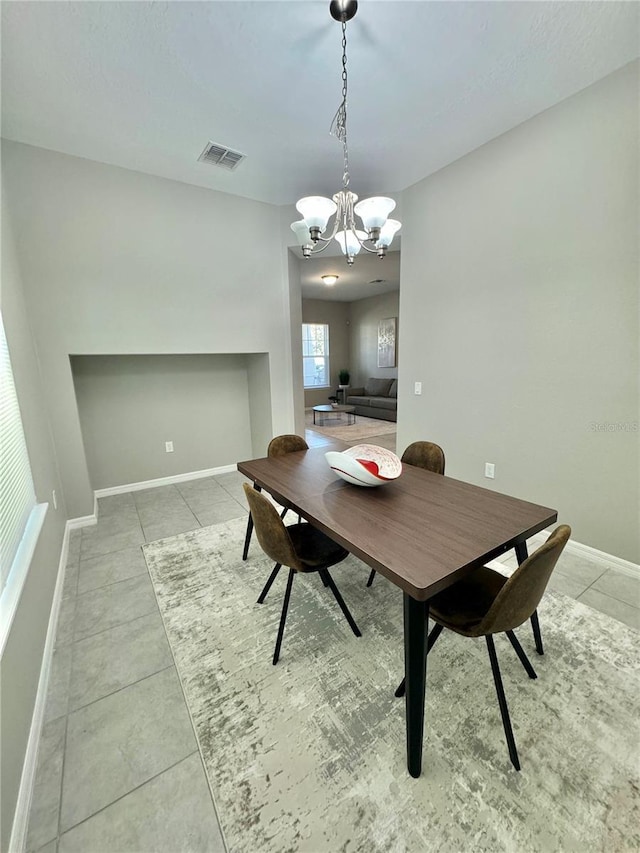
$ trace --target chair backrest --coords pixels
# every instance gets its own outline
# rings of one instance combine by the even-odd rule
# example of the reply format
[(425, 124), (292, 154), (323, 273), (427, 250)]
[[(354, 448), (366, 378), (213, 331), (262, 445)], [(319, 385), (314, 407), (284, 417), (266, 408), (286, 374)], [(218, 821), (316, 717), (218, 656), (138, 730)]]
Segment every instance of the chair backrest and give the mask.
[(286, 527), (274, 505), (263, 495), (247, 483), (243, 483), (243, 486), (260, 546), (267, 555), (276, 562), (299, 571), (304, 569), (297, 556), (292, 542)]
[(269, 444), (267, 453), (268, 457), (280, 457), (292, 452), (307, 450), (308, 446), (307, 442), (299, 436), (294, 434), (284, 434), (273, 438)]
[(571, 528), (567, 525), (560, 525), (539, 548), (520, 565), (501, 589), (477, 630), (478, 635), (503, 632), (517, 627), (529, 619), (538, 606), (554, 568), (571, 534)]
[(445, 469), (445, 458), (444, 453), (441, 447), (434, 443), (426, 441), (416, 441), (409, 445), (405, 450), (401, 458), (403, 463), (422, 468), (438, 474), (444, 475)]

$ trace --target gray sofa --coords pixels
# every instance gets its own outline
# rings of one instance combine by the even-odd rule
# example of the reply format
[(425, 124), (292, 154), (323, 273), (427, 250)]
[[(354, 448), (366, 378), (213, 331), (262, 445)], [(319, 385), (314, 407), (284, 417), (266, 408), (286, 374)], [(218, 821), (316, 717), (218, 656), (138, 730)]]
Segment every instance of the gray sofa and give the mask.
[(369, 378), (365, 386), (358, 388), (348, 388), (346, 404), (355, 406), (356, 415), (393, 421), (397, 421), (397, 379)]

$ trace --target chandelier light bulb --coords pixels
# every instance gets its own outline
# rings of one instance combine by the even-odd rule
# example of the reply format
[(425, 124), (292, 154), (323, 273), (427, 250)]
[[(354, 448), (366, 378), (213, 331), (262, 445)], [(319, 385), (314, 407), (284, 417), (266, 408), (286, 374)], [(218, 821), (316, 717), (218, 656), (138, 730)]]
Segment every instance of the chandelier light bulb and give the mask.
[(301, 198), (296, 205), (297, 210), (301, 213), (308, 228), (313, 242), (317, 242), (321, 233), (326, 229), (329, 217), (335, 213), (337, 209), (336, 203), (328, 198), (317, 196)]
[(379, 238), (377, 242), (378, 247), (382, 246), (387, 247), (390, 245), (396, 232), (401, 228), (401, 224), (399, 221), (392, 219), (388, 219), (381, 229)]
[[(386, 197), (371, 197), (357, 203), (354, 208), (355, 213), (361, 218), (365, 229), (369, 234), (371, 239), (376, 240), (379, 233), (379, 230), (385, 223), (389, 214), (392, 212), (396, 205), (393, 199)], [(375, 237), (370, 233), (375, 230)]]
[(347, 258), (348, 263), (353, 263), (353, 258), (359, 253), (363, 241), (367, 239), (366, 233), (362, 231), (349, 229), (345, 231), (340, 231), (335, 235), (335, 239), (338, 243), (343, 252)]

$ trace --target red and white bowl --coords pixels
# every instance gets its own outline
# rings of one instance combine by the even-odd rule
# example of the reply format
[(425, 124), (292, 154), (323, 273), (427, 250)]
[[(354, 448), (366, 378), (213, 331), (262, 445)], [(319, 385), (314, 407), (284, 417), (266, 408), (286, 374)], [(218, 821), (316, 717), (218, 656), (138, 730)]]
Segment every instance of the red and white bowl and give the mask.
[(335, 474), (347, 482), (360, 486), (371, 487), (378, 486), (397, 478), (402, 473), (402, 463), (398, 456), (390, 450), (375, 445), (361, 444), (350, 448), (343, 452), (331, 451), (324, 453), (329, 465)]

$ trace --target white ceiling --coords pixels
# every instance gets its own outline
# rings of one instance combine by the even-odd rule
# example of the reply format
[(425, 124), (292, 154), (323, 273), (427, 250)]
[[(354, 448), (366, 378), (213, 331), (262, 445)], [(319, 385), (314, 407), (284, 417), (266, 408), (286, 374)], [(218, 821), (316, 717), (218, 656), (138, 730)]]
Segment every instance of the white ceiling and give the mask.
[[(350, 302), (400, 289), (400, 251), (390, 251), (384, 259), (380, 259), (375, 255), (360, 253), (352, 266), (347, 266), (343, 254), (333, 257), (313, 257), (301, 263), (301, 277), (303, 298)], [(340, 280), (333, 286), (326, 286), (320, 277), (326, 274), (337, 274)]]
[[(305, 194), (331, 195), (341, 187), (342, 147), (327, 131), (341, 99), (341, 27), (329, 16), (328, 0), (201, 2), (74, 2), (2, 2), (2, 135), (9, 139), (279, 205), (290, 204)], [(352, 189), (361, 196), (397, 192), (631, 61), (640, 53), (638, 2), (406, 2), (402, 0), (362, 0), (356, 16), (347, 26), (349, 86), (349, 140)], [(360, 255), (351, 271), (340, 261), (343, 287), (357, 274), (367, 295), (371, 277), (391, 279), (389, 263)], [(196, 161), (209, 139), (242, 152), (247, 159), (231, 172)], [(312, 260), (305, 276), (328, 262)], [(364, 268), (368, 262), (378, 266), (374, 276)]]

